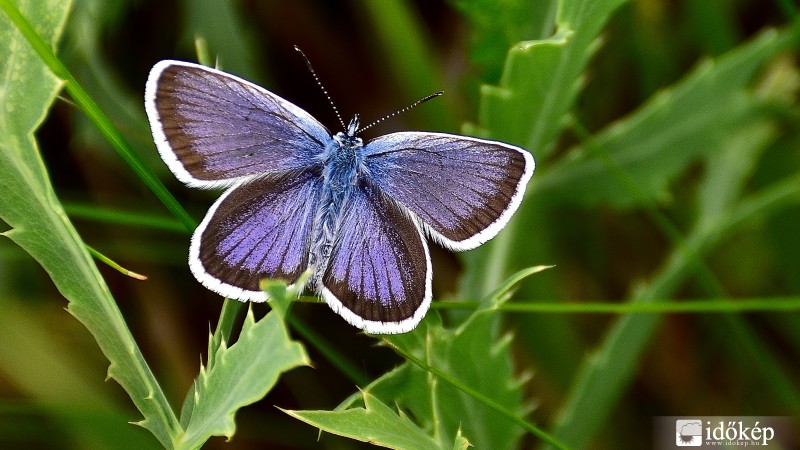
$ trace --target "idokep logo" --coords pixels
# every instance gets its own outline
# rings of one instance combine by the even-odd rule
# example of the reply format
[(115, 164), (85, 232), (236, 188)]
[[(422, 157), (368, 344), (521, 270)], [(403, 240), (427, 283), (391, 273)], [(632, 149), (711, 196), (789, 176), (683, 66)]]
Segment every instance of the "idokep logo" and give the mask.
[(658, 450), (675, 450), (685, 447), (694, 447), (699, 449), (710, 448), (745, 449), (756, 447), (766, 450), (770, 448), (781, 449), (787, 448), (800, 449), (800, 427), (797, 418), (778, 416), (659, 416), (654, 418), (653, 449)]
[(699, 419), (691, 419), (687, 420), (675, 420), (676, 438), (676, 446), (701, 446), (703, 442), (702, 433), (703, 435), (703, 430), (702, 421)]

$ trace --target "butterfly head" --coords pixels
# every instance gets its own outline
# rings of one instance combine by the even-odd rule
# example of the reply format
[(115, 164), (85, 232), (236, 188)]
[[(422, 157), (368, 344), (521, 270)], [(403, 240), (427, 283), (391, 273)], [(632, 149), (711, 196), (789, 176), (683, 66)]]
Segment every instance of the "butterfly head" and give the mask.
[(347, 126), (345, 131), (338, 133), (332, 137), (339, 145), (340, 147), (349, 148), (363, 147), (363, 140), (356, 135), (362, 130), (359, 130), (360, 122), (360, 118), (358, 114), (356, 114)]

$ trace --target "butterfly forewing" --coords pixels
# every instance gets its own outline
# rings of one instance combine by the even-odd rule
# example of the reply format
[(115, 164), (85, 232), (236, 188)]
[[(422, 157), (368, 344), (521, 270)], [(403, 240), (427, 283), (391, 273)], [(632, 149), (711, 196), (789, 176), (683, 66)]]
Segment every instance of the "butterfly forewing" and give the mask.
[(236, 185), (225, 193), (211, 208), (193, 236), (190, 251), (190, 266), (195, 276), (209, 288), (225, 296), (242, 300), (264, 301), (266, 296), (259, 286), (260, 280), (266, 278), (280, 278), (293, 283), (308, 266), (312, 223), (319, 202), (320, 180), (308, 171), (276, 177), (260, 178)]
[(413, 132), (399, 132), (380, 137), (368, 142), (365, 151), (370, 180), (384, 192), (407, 207), (421, 218), (433, 236), (444, 245), (455, 250), (471, 249), (492, 238), (504, 227), (520, 203), (525, 187), (533, 172), (534, 163), (530, 153), (520, 148), (494, 141), (439, 133)]
[(372, 186), (367, 185), (355, 188), (342, 213), (337, 238), (332, 249), (328, 264), (322, 276), (323, 296), (330, 306), (352, 324), (370, 333), (400, 333), (413, 329), (422, 318), (429, 307), (431, 296), (431, 267), (428, 249), (419, 226), (402, 207)]
[(202, 66), (178, 61), (161, 61), (152, 68), (146, 87), (145, 103), (155, 141), (163, 159), (181, 181), (196, 187), (212, 187), (229, 185), (244, 177), (285, 172), (305, 167), (323, 151), (325, 142), (330, 141), (330, 134), (316, 119), (298, 107), (262, 88), (232, 75)]

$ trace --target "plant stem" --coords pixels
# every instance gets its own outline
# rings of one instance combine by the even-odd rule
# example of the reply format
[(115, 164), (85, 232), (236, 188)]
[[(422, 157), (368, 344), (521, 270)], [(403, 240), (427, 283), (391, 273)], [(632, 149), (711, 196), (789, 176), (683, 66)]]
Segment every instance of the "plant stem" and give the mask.
[(133, 278), (139, 280), (146, 280), (147, 276), (134, 272), (130, 270), (126, 269), (117, 263), (90, 246), (86, 244), (86, 249), (97, 259), (116, 270), (125, 275)]
[[(498, 311), (524, 313), (588, 314), (665, 314), (688, 313), (718, 313), (751, 312), (800, 311), (800, 297), (789, 297), (785, 298), (754, 298), (734, 300), (687, 300), (679, 302), (653, 300), (653, 303), (560, 303), (552, 302), (542, 303), (538, 302), (508, 303), (495, 307)], [(447, 301), (432, 303), (432, 309), (446, 310), (451, 309), (476, 309), (482, 305), (480, 301)]]

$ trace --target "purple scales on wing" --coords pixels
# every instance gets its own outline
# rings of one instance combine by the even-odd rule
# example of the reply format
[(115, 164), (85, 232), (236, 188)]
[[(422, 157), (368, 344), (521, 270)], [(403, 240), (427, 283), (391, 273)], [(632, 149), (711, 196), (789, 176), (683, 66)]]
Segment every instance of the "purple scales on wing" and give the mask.
[(232, 296), (236, 289), (249, 292), (254, 296), (264, 296), (259, 287), (259, 281), (263, 278), (279, 278), (294, 282), (308, 265), (312, 220), (319, 203), (320, 179), (309, 172), (298, 174), (252, 180), (231, 189), (214, 204), (193, 238), (192, 253), (196, 253), (196, 259), (202, 271), (198, 276), (202, 282), (207, 275), (224, 286), (231, 286), (235, 290), (214, 289), (225, 295)]
[(365, 165), (369, 170), (370, 178), (381, 190), (413, 211), (429, 228), (434, 236), (446, 246), (458, 250), (474, 248), (494, 236), (505, 224), (518, 205), (525, 187), (533, 171), (533, 160), (529, 153), (519, 148), (494, 141), (438, 133), (402, 132), (379, 137), (367, 143), (365, 147)]
[(147, 97), (147, 110), (160, 152), (181, 181), (200, 186), (220, 184), (229, 184), (239, 178), (260, 174), (281, 172), (305, 168), (320, 153), (331, 138), (324, 126), (303, 110), (258, 86), (230, 75), (201, 66), (173, 61), (164, 61), (155, 66), (148, 82)]
[[(370, 332), (400, 332), (409, 330), (417, 324), (427, 310), (431, 295), (431, 269), (427, 247), (418, 225), (393, 201), (370, 185), (361, 185), (354, 189), (341, 213), (337, 238), (334, 243), (326, 269), (322, 277), (323, 296), (329, 304), (351, 323)], [(390, 323), (389, 327), (384, 328), (384, 323)]]

